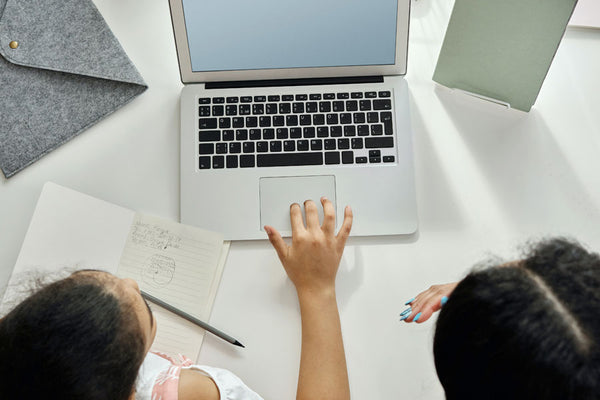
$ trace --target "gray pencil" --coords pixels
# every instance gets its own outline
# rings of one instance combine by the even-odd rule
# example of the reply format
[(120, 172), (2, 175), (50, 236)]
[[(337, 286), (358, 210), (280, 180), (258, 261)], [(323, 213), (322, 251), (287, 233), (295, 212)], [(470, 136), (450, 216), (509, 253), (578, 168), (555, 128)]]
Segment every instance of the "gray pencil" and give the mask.
[(201, 327), (207, 331), (234, 345), (244, 348), (245, 346), (237, 340), (223, 332), (200, 320), (196, 318), (191, 315), (186, 313), (143, 291), (141, 291), (142, 296), (151, 302), (181, 317)]

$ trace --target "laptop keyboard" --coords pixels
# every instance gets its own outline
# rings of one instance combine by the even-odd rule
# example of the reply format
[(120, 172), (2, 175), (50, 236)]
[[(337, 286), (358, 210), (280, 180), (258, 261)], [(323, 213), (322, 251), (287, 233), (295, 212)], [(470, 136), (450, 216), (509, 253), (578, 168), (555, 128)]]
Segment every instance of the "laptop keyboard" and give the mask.
[(198, 112), (199, 132), (198, 137), (199, 169), (214, 169), (321, 165), (369, 165), (395, 162), (396, 153), (394, 145), (393, 124), (394, 113), (391, 91), (380, 91), (350, 92), (228, 97), (199, 97)]

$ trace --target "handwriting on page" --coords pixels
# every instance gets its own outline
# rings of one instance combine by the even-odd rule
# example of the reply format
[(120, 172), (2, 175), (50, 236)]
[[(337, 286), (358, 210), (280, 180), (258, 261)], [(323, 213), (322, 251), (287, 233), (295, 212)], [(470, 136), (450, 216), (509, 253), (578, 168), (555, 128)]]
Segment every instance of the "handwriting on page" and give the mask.
[[(212, 306), (212, 300), (220, 277), (220, 259), (223, 248), (223, 239), (222, 235), (151, 216), (140, 214), (136, 214), (119, 263), (118, 272), (119, 276), (133, 279), (137, 281), (141, 289), (166, 302), (202, 320), (207, 320)], [(159, 328), (157, 342), (161, 344), (162, 351), (166, 351), (164, 343), (181, 343), (184, 338), (179, 336), (185, 331), (176, 327), (179, 318), (166, 318), (156, 315), (160, 326), (161, 320), (164, 329)], [(181, 348), (172, 348), (177, 352), (181, 352)], [(202, 342), (202, 335), (195, 344)]]

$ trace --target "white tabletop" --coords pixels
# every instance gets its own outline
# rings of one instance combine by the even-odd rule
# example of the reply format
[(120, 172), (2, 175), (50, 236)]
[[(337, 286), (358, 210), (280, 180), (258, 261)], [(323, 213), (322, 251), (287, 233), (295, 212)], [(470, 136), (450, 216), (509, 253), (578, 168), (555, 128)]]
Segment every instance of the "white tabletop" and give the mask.
[[(410, 91), (420, 229), (418, 235), (406, 237), (350, 238), (338, 276), (338, 295), (353, 398), (360, 399), (443, 399), (443, 394), (435, 373), (431, 348), (433, 323), (418, 325), (397, 322), (405, 301), (430, 285), (460, 278), (478, 261), (491, 254), (514, 258), (523, 241), (550, 235), (568, 235), (600, 251), (600, 69), (600, 30), (568, 29), (531, 113), (508, 110), (437, 87), (431, 79), (453, 2), (418, 0), (412, 4), (408, 80)], [(179, 216), (179, 93), (181, 89), (168, 5), (165, 0), (94, 0), (97, 6), (150, 87), (148, 91), (120, 110), (0, 185), (0, 291), (5, 285), (15, 261), (44, 181), (52, 181), (131, 209), (177, 220)], [(292, 399), (295, 393), (300, 349), (300, 317), (295, 292), (267, 241), (233, 242), (210, 322), (244, 342), (246, 349), (238, 349), (207, 335), (198, 362), (230, 369), (267, 399)]]

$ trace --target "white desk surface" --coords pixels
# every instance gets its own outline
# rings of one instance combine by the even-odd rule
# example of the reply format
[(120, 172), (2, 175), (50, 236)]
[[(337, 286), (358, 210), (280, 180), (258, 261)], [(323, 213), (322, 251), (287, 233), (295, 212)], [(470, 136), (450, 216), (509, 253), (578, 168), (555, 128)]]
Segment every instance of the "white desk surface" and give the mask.
[[(453, 3), (444, 1), (420, 0), (412, 3), (408, 80), (410, 88), (420, 232), (413, 237), (350, 238), (338, 276), (338, 297), (353, 397), (357, 399), (443, 399), (443, 393), (435, 374), (431, 346), (434, 324), (412, 325), (397, 322), (405, 301), (430, 285), (460, 278), (474, 263), (493, 253), (512, 258), (519, 243), (546, 235), (569, 235), (600, 251), (600, 51), (600, 30), (568, 30), (531, 113), (507, 110), (437, 88), (431, 79)], [(94, 0), (103, 15), (148, 84), (149, 90), (102, 122), (8, 180), (0, 181), (0, 291), (6, 285), (44, 181), (52, 181), (128, 208), (173, 219), (179, 218), (179, 180), (178, 96), (181, 89), (168, 5), (165, 0)], [(294, 399), (300, 350), (300, 320), (295, 292), (268, 241), (233, 242), (210, 322), (242, 341), (248, 348), (240, 350), (208, 335), (198, 361), (232, 370), (267, 399)]]

